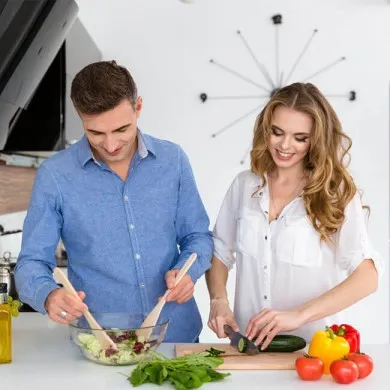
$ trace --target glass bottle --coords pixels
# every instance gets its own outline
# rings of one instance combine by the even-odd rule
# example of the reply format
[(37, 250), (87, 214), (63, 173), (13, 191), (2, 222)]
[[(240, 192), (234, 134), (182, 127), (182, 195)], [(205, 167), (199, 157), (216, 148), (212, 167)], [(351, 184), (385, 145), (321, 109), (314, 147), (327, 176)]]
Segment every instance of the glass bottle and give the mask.
[(12, 324), (11, 309), (9, 304), (7, 300), (8, 296), (7, 291), (7, 283), (0, 283), (0, 364), (5, 363), (10, 363), (12, 360)]

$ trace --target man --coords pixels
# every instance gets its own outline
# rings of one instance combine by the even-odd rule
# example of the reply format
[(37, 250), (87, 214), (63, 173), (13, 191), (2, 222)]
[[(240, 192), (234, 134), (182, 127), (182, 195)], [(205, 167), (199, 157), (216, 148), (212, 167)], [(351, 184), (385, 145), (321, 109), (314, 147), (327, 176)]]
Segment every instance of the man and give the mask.
[[(47, 313), (52, 320), (65, 324), (81, 316), (87, 306), (92, 312), (128, 312), (149, 313), (167, 289), (171, 289), (162, 317), (170, 320), (165, 341), (176, 342), (195, 342), (202, 328), (202, 321), (193, 295), (195, 283), (210, 266), (213, 247), (208, 217), (201, 201), (187, 156), (178, 145), (143, 134), (136, 125), (142, 108), (142, 98), (137, 95), (137, 88), (130, 73), (115, 62), (102, 61), (88, 65), (76, 75), (71, 88), (71, 98), (83, 124), (85, 134), (80, 141), (45, 161), (39, 168), (24, 226), (22, 248), (15, 270), (16, 283), (20, 298), (42, 314)], [(51, 273), (55, 265), (55, 250), (61, 237), (69, 256), (68, 276), (85, 304), (57, 285)], [(188, 273), (177, 286), (173, 288), (177, 273), (193, 252), (198, 256)]]

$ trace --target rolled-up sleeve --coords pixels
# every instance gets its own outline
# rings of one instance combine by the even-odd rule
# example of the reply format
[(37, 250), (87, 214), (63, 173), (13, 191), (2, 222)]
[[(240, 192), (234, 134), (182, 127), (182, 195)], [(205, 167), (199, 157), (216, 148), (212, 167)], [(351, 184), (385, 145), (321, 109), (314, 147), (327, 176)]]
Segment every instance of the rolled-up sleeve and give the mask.
[(235, 256), (236, 248), (236, 238), (237, 220), (236, 216), (239, 208), (239, 187), (238, 178), (237, 176), (230, 186), (224, 198), (213, 230), (214, 252), (214, 256), (218, 258), (230, 271), (233, 267), (236, 260)]
[(357, 193), (347, 206), (345, 210), (345, 220), (338, 234), (338, 244), (336, 254), (336, 260), (340, 269), (347, 271), (348, 275), (352, 273), (364, 260), (371, 259), (375, 265), (378, 275), (378, 279), (382, 278), (384, 271), (384, 262), (380, 254), (375, 251), (370, 240), (367, 229), (367, 225), (365, 217), (365, 212), (363, 208), (359, 193)]

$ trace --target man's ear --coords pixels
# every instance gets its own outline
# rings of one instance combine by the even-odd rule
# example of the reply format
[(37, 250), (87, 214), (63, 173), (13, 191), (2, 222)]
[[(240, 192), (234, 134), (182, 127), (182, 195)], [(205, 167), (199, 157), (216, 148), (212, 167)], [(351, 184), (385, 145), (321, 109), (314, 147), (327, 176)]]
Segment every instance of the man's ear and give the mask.
[(142, 97), (138, 97), (137, 100), (135, 108), (135, 110), (137, 117), (139, 116), (142, 110), (143, 106), (143, 102)]

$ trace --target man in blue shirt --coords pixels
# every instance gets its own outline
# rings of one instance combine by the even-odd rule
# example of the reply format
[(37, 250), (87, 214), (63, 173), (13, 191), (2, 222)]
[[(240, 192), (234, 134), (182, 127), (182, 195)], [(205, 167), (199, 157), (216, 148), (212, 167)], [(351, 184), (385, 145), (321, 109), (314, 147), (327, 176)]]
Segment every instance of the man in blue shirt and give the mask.
[[(22, 248), (15, 270), (15, 277), (20, 299), (58, 323), (68, 323), (81, 315), (87, 306), (92, 312), (120, 312), (149, 313), (167, 289), (172, 289), (161, 317), (169, 320), (165, 342), (195, 342), (202, 328), (202, 321), (193, 295), (195, 283), (210, 266), (213, 247), (208, 217), (201, 200), (187, 156), (178, 145), (143, 134), (136, 125), (142, 106), (142, 98), (138, 96), (136, 86), (129, 72), (114, 61), (89, 64), (78, 73), (72, 83), (71, 96), (74, 105), (81, 118), (85, 132), (80, 141), (45, 161), (38, 170), (23, 230)], [(55, 253), (60, 237), (66, 247), (68, 258), (68, 276), (84, 303), (56, 284), (51, 271), (56, 266)], [(197, 253), (197, 259), (181, 282), (173, 288), (177, 273), (192, 253)]]

